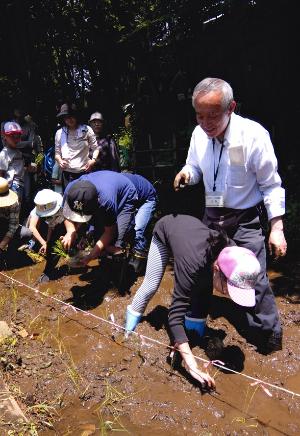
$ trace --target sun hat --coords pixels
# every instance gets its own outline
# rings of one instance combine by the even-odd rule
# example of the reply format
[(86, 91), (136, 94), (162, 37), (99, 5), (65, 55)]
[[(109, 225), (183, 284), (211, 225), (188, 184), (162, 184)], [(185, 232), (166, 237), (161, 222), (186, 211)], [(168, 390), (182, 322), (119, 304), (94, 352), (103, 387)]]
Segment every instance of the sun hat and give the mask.
[(255, 291), (254, 287), (261, 269), (259, 262), (254, 253), (250, 250), (243, 247), (233, 246), (225, 247), (220, 253), (217, 259), (217, 263), (220, 269), (227, 279), (227, 286), (229, 295), (234, 302), (242, 306), (251, 307), (255, 306)]
[(9, 121), (4, 124), (3, 130), (4, 134), (8, 135), (17, 134), (22, 134), (22, 130), (21, 126), (17, 123), (13, 121)]
[(0, 178), (0, 207), (8, 207), (14, 205), (18, 200), (18, 196), (16, 193), (9, 189), (8, 182), (5, 178), (1, 177)]
[(104, 119), (103, 120), (103, 115), (99, 112), (94, 112), (90, 117), (89, 122), (90, 122), (94, 120), (98, 120), (103, 121)]
[(75, 180), (72, 184), (68, 190), (65, 194), (65, 200), (63, 210), (63, 214), (68, 220), (76, 222), (88, 222), (91, 218), (94, 211), (97, 205), (97, 200), (98, 196), (97, 191), (94, 185), (90, 182), (86, 180)]
[(67, 116), (78, 116), (78, 111), (75, 104), (72, 104), (70, 105), (66, 103), (65, 103), (61, 105), (60, 111), (57, 115), (57, 118), (59, 118)]
[(49, 217), (57, 213), (61, 206), (62, 206), (63, 198), (61, 194), (51, 190), (52, 189), (43, 189), (37, 193), (34, 199), (35, 206), (34, 212), (40, 217)]

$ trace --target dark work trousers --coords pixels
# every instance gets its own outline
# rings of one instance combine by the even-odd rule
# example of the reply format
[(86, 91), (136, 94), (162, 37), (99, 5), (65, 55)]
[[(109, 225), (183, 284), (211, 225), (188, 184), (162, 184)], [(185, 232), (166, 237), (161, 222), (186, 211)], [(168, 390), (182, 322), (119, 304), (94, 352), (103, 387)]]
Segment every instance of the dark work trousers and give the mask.
[(60, 258), (60, 256), (54, 253), (53, 254), (55, 243), (60, 237), (61, 236), (65, 235), (66, 231), (64, 223), (60, 223), (62, 224), (57, 224), (54, 228), (50, 237), (50, 239), (47, 243), (46, 258), (46, 263), (44, 271), (44, 275), (45, 274), (51, 279), (55, 273), (55, 268)]
[(68, 184), (73, 181), (76, 180), (83, 175), (87, 173), (85, 171), (76, 173), (72, 172), (64, 171), (62, 171), (62, 191), (64, 192)]
[(268, 335), (274, 332), (281, 333), (281, 325), (274, 295), (271, 289), (266, 270), (266, 258), (265, 237), (263, 227), (263, 218), (264, 206), (260, 203), (259, 205), (245, 210), (238, 210), (223, 208), (206, 208), (203, 222), (210, 227), (214, 227), (214, 224), (223, 228), (231, 239), (239, 246), (247, 248), (254, 252), (260, 263), (261, 267), (261, 272), (255, 285), (256, 299), (256, 304), (254, 308), (245, 308), (246, 314), (250, 329), (254, 333), (258, 333), (258, 329)]

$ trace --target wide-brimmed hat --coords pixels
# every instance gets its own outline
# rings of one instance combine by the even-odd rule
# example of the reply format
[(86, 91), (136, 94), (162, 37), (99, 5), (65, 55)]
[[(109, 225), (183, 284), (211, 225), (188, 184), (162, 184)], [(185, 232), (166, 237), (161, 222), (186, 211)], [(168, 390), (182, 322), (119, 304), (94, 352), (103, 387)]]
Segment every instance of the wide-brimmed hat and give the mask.
[(88, 222), (91, 218), (97, 206), (97, 202), (98, 196), (97, 191), (94, 185), (90, 182), (86, 180), (76, 180), (69, 185), (71, 185), (65, 194), (65, 198), (63, 210), (63, 214), (68, 220), (76, 222)]
[(1, 177), (0, 178), (0, 208), (4, 207), (8, 207), (14, 205), (18, 200), (18, 196), (16, 193), (9, 189), (8, 182), (5, 178)]
[(104, 121), (102, 120), (104, 120), (103, 115), (99, 112), (93, 112), (95, 113), (91, 114), (89, 121), (90, 122), (94, 120)]
[(34, 212), (40, 217), (49, 217), (57, 213), (62, 206), (63, 198), (61, 194), (53, 191), (50, 189), (43, 189), (37, 193), (34, 199), (35, 206)]
[(78, 116), (78, 112), (77, 108), (75, 104), (69, 104), (65, 103), (61, 105), (60, 111), (57, 115), (57, 118), (59, 118), (67, 116), (72, 116), (76, 117)]
[(225, 247), (220, 253), (217, 259), (217, 263), (220, 269), (226, 278), (228, 293), (232, 300), (239, 305), (247, 307), (252, 307), (256, 304), (254, 287), (261, 271), (261, 268), (258, 260), (252, 251), (243, 247), (233, 246)]

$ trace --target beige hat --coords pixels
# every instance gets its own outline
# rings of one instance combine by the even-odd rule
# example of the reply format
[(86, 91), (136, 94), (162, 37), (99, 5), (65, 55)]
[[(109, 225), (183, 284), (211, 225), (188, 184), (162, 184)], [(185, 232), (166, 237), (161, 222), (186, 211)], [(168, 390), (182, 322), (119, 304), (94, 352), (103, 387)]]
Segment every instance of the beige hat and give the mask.
[(7, 180), (4, 178), (0, 177), (0, 207), (8, 207), (13, 205), (18, 202), (18, 197), (16, 193), (9, 189)]
[(103, 117), (101, 113), (100, 112), (97, 112), (93, 113), (90, 117), (89, 122), (93, 121), (94, 120), (98, 120), (103, 121)]

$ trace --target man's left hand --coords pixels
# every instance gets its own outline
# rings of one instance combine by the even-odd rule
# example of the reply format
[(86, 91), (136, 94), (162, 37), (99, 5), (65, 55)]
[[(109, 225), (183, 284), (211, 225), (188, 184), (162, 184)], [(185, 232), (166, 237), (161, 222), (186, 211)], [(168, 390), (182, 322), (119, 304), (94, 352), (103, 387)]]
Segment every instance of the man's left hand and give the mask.
[(89, 160), (86, 165), (85, 167), (85, 171), (87, 172), (91, 171), (93, 167), (95, 164), (95, 159), (89, 159)]
[(283, 230), (279, 229), (274, 229), (270, 232), (268, 244), (269, 246), (270, 254), (274, 256), (275, 260), (286, 255), (287, 247), (287, 243), (284, 234)]

